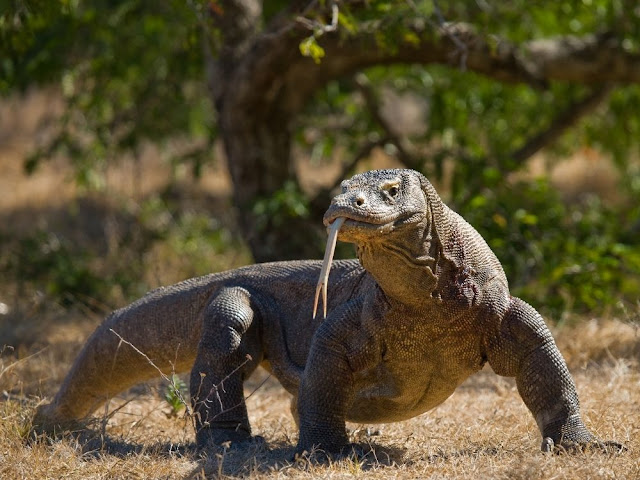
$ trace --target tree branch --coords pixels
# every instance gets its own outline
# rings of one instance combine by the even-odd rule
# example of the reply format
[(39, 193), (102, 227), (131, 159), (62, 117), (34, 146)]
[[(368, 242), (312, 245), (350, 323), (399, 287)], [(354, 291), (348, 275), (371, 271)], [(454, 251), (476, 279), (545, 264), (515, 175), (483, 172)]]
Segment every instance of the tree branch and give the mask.
[[(255, 24), (259, 21), (257, 0), (227, 0), (221, 4), (225, 10), (218, 20), (222, 28), (228, 29), (229, 38), (225, 37), (225, 45), (234, 50), (232, 69), (222, 67), (215, 76), (226, 88), (214, 88), (218, 92), (224, 92), (225, 98), (232, 91), (232, 108), (253, 111), (256, 106), (278, 102), (277, 109), (296, 115), (316, 90), (331, 80), (347, 76), (371, 66), (398, 63), (409, 63), (458, 65), (463, 55), (465, 69), (508, 83), (526, 83), (536, 88), (545, 88), (551, 80), (596, 84), (615, 82), (640, 83), (640, 55), (627, 53), (619, 40), (610, 35), (567, 36), (527, 42), (517, 45), (496, 37), (477, 33), (470, 24), (416, 21), (411, 29), (414, 35), (399, 39), (392, 49), (380, 46), (376, 28), (364, 26), (356, 33), (347, 36), (341, 27), (334, 30), (335, 7), (330, 1), (325, 13), (331, 22), (318, 41), (325, 51), (325, 55), (319, 64), (299, 53), (300, 42), (309, 36), (308, 26), (299, 20), (300, 15), (293, 13), (287, 18), (281, 16), (261, 33), (254, 33)], [(304, 7), (301, 1), (296, 8), (304, 13), (319, 8), (320, 2), (310, 1)], [(233, 46), (234, 39), (250, 38), (250, 48)], [(247, 20), (238, 27), (229, 27), (235, 17)], [(346, 2), (363, 9), (361, 2)]]
[(446, 27), (447, 23), (442, 13), (436, 0), (433, 0), (433, 6), (436, 17), (441, 30), (447, 35), (457, 48), (457, 52), (460, 58), (459, 68), (463, 71), (466, 70), (466, 66), (467, 54), (468, 50), (466, 44), (458, 39), (455, 34), (448, 33)]
[(518, 162), (523, 162), (548, 145), (554, 142), (564, 133), (576, 123), (582, 117), (595, 109), (608, 95), (612, 89), (612, 85), (608, 84), (598, 88), (581, 100), (573, 103), (564, 111), (557, 115), (548, 127), (531, 138), (522, 146), (508, 156)]
[(567, 36), (532, 41), (524, 45), (522, 49), (526, 58), (526, 62), (530, 65), (536, 76), (550, 80), (592, 84), (612, 82), (627, 83), (640, 83), (640, 56), (626, 51), (619, 40), (610, 32), (600, 34), (587, 35), (583, 37)]
[(375, 32), (361, 32), (346, 39), (337, 32), (324, 35), (318, 41), (325, 51), (325, 55), (320, 64), (316, 66), (310, 59), (299, 57), (290, 64), (284, 82), (291, 91), (296, 90), (289, 99), (293, 107), (302, 104), (310, 94), (329, 80), (346, 76), (371, 66), (404, 63), (459, 65), (460, 56), (465, 55), (465, 69), (507, 83), (525, 83), (535, 88), (546, 88), (551, 81), (560, 81), (587, 84), (620, 83), (640, 83), (640, 55), (627, 52), (619, 40), (609, 35), (589, 35), (582, 37), (560, 37), (515, 45), (503, 40), (479, 34), (468, 24), (456, 23), (424, 29), (430, 27), (416, 27), (414, 31), (422, 40), (417, 44), (400, 40), (394, 49), (384, 49), (378, 45)]
[[(522, 146), (503, 156), (503, 158), (512, 159), (519, 163), (523, 163), (537, 153), (551, 144), (556, 141), (582, 118), (599, 106), (612, 90), (612, 84), (607, 84), (596, 89), (582, 99), (574, 102), (568, 106), (565, 110), (557, 115), (552, 121), (549, 126), (528, 139)], [(468, 152), (462, 149), (458, 149), (454, 152), (449, 149), (441, 149), (431, 155), (442, 155), (464, 160), (472, 158)], [(488, 158), (476, 158), (477, 163), (488, 163)]]
[(354, 79), (354, 83), (364, 99), (366, 105), (373, 119), (383, 130), (388, 140), (387, 143), (392, 143), (398, 149), (398, 159), (409, 168), (420, 170), (423, 163), (416, 159), (416, 155), (413, 153), (414, 149), (409, 139), (396, 130), (387, 120), (383, 115), (379, 100), (366, 75), (362, 74), (357, 74)]

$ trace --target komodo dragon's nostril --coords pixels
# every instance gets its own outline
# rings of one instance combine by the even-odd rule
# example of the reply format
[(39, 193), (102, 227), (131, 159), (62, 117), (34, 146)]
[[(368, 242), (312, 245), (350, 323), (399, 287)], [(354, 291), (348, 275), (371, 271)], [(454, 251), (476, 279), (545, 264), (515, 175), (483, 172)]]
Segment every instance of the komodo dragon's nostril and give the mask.
[(355, 205), (359, 207), (363, 206), (366, 202), (364, 196), (362, 195), (357, 195), (354, 201)]

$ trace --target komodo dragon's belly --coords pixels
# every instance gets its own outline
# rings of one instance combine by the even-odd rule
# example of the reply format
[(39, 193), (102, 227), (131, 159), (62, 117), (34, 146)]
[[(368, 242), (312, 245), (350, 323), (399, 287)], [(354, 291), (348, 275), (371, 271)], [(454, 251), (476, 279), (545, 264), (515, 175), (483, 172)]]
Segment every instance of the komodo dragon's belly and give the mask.
[(366, 423), (382, 423), (406, 420), (433, 408), (447, 399), (462, 382), (472, 374), (482, 368), (484, 362), (475, 335), (458, 335), (452, 334), (438, 340), (412, 341), (403, 341), (391, 346), (380, 363), (374, 367), (356, 374), (356, 397), (347, 417), (347, 421)]

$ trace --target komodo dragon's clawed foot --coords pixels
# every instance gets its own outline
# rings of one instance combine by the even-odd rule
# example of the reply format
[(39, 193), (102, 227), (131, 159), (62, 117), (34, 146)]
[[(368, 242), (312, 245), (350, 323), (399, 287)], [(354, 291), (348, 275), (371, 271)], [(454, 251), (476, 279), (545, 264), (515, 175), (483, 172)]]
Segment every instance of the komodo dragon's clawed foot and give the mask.
[(542, 442), (541, 447), (542, 452), (546, 453), (563, 454), (572, 454), (586, 452), (599, 452), (610, 455), (625, 453), (628, 449), (620, 443), (613, 441), (603, 441), (595, 439), (585, 442), (561, 441), (557, 444), (549, 437), (545, 437)]

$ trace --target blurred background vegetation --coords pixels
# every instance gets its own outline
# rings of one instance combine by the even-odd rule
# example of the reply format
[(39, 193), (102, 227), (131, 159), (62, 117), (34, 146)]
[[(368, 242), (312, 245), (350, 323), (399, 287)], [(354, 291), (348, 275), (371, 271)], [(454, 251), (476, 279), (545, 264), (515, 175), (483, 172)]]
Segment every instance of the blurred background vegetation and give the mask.
[[(514, 292), (559, 321), (578, 315), (635, 315), (640, 287), (640, 73), (640, 5), (630, 0), (401, 1), (212, 1), (0, 0), (0, 254), (0, 303), (8, 323), (18, 311), (76, 307), (102, 311), (117, 307), (158, 285), (256, 261), (321, 257), (325, 237), (320, 218), (340, 180), (358, 171), (389, 166), (415, 168), (426, 174), (449, 205), (465, 217), (483, 235), (503, 263)], [(542, 62), (551, 51), (560, 67), (555, 69)], [(339, 255), (353, 256), (352, 246), (342, 245)]]

